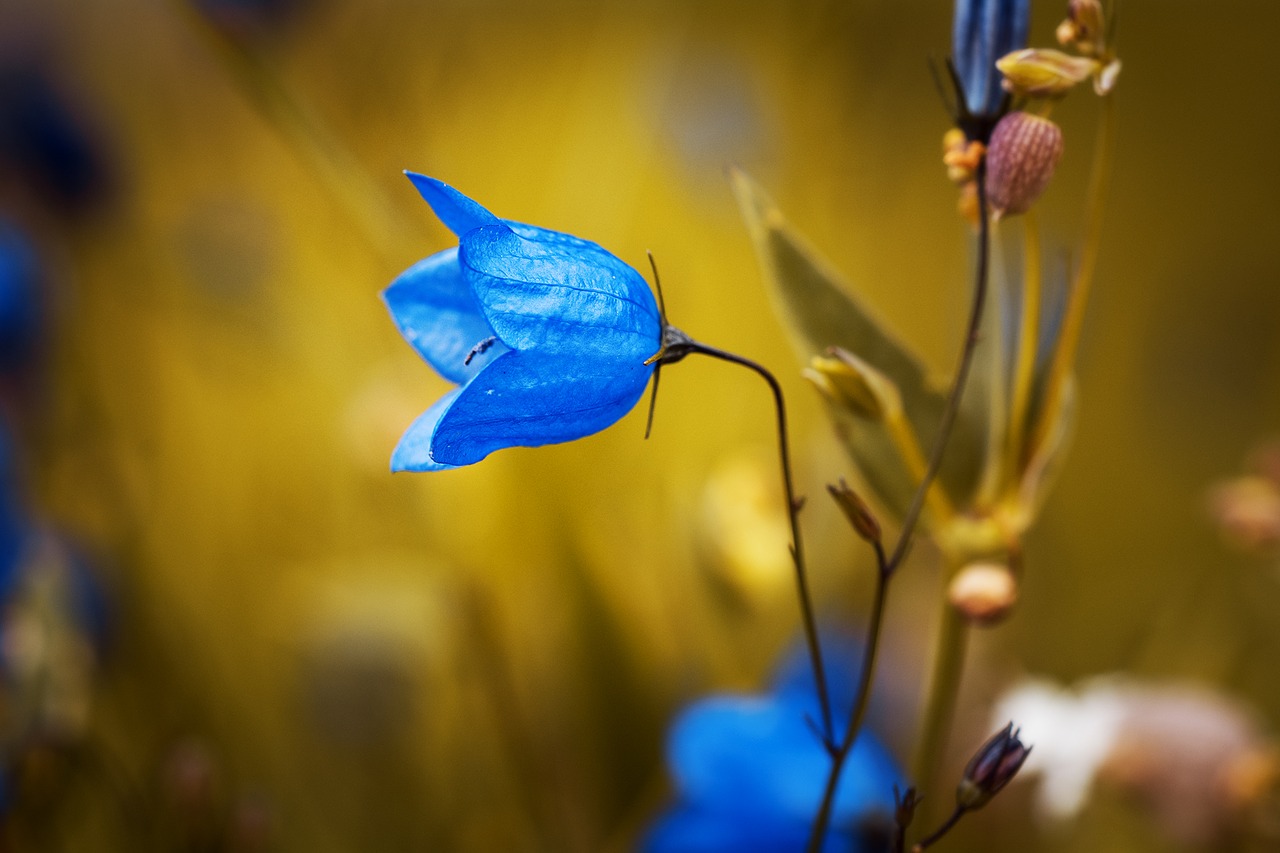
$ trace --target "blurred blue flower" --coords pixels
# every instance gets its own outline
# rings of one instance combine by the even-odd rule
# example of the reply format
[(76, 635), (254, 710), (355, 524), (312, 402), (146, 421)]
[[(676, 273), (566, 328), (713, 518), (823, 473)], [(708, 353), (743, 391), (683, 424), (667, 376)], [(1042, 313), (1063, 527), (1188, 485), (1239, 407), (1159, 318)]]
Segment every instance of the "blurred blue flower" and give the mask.
[(995, 67), (995, 61), (1008, 53), (1026, 46), (1029, 24), (1030, 0), (956, 0), (953, 27), (952, 61), (961, 83), (967, 111), (975, 117), (994, 117), (1002, 100), (1001, 75)]
[(7, 372), (25, 365), (37, 350), (42, 330), (42, 311), (41, 274), (35, 249), (24, 234), (0, 219), (0, 372)]
[[(808, 720), (817, 719), (819, 712), (811, 674), (806, 678), (801, 665), (790, 659), (783, 667), (770, 695), (761, 696), (713, 696), (695, 703), (678, 717), (668, 737), (668, 760), (679, 801), (649, 829), (640, 846), (644, 853), (711, 853), (721, 851), (803, 851), (822, 796), (831, 761)], [(880, 849), (894, 806), (893, 785), (905, 786), (893, 758), (866, 730), (860, 736), (842, 774), (830, 830), (823, 844), (824, 853), (870, 853)], [(855, 669), (856, 647), (838, 643), (828, 662), (834, 707), (847, 709), (853, 701), (853, 680), (846, 675)]]
[(6, 179), (25, 186), (40, 200), (59, 213), (72, 215), (87, 211), (109, 191), (112, 175), (100, 136), (79, 107), (54, 80), (38, 60), (18, 55), (6, 57), (0, 64), (0, 172)]
[(598, 432), (624, 416), (638, 401), (654, 368), (645, 362), (659, 350), (663, 326), (652, 292), (638, 272), (596, 244), (566, 234), (500, 219), (447, 184), (418, 174), (406, 173), (442, 222), (459, 237), (459, 246), (434, 254), (406, 270), (382, 295), (401, 333), (442, 377), (459, 384), (417, 419), (402, 438), (391, 459), (392, 471), (439, 470), (474, 463), (500, 448), (566, 442)]

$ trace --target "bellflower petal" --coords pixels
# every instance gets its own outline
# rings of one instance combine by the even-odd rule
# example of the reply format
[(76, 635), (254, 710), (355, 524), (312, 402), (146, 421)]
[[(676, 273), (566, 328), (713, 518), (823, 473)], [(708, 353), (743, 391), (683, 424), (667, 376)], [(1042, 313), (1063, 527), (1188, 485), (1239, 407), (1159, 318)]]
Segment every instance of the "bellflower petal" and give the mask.
[(513, 348), (573, 353), (589, 358), (601, 353), (623, 360), (644, 360), (657, 351), (661, 334), (660, 322), (649, 287), (636, 271), (595, 244), (578, 240), (566, 241), (559, 235), (539, 229), (527, 229), (528, 239), (502, 224), (469, 231), (460, 244), (460, 262), (487, 318), (501, 339)]
[(533, 446), (570, 441), (598, 432), (630, 411), (644, 391), (653, 368), (638, 360), (622, 364), (541, 353), (512, 351), (498, 358), (463, 388), (436, 427), (431, 440), (431, 455), (435, 461), (458, 466), (477, 462), (495, 450), (512, 446)]
[[(728, 850), (737, 853), (774, 853), (805, 850), (811, 828), (805, 822), (771, 823), (761, 824), (755, 821), (727, 821), (721, 813), (687, 806), (665, 814), (648, 831), (640, 848), (645, 853), (723, 853)], [(853, 837), (832, 830), (828, 833), (822, 848), (823, 853), (863, 853)]]
[(402, 437), (392, 455), (391, 468), (393, 472), (406, 471), (422, 472), (448, 469), (456, 466), (435, 462), (431, 453), (431, 443), (437, 426), (441, 418), (460, 394), (462, 389), (455, 389), (444, 396), (417, 418)]
[[(722, 696), (709, 698), (689, 708), (675, 724), (670, 738), (669, 759), (678, 789), (692, 802), (710, 806), (722, 813), (758, 814), (761, 808), (803, 824), (812, 819), (821, 800), (831, 760), (796, 706), (767, 697), (742, 697)], [(843, 773), (834, 811), (835, 824), (851, 824), (859, 813), (875, 805), (887, 812), (893, 809), (892, 787), (884, 783), (897, 775), (892, 760), (879, 744), (864, 736), (858, 740)]]
[(1030, 6), (1029, 0), (956, 0), (953, 24), (952, 62), (961, 81), (967, 109), (976, 116), (990, 116), (996, 113), (1002, 98), (1001, 77), (994, 63), (1009, 52), (1025, 47), (1028, 35)]
[(501, 220), (474, 201), (443, 182), (420, 174), (406, 171), (406, 175), (431, 207), (438, 217), (456, 236), (461, 237), (470, 231), (488, 225), (500, 224)]
[[(770, 694), (751, 696), (720, 695), (703, 699), (680, 713), (668, 736), (667, 757), (678, 800), (675, 807), (658, 818), (645, 835), (639, 848), (649, 853), (714, 853), (723, 850), (772, 851), (805, 849), (812, 823), (822, 798), (831, 760), (808, 721), (817, 718), (816, 700), (798, 673), (803, 654), (793, 656), (783, 667)], [(894, 808), (893, 787), (904, 783), (892, 758), (869, 731), (862, 731), (844, 767), (828, 833), (823, 844), (824, 853), (869, 853), (877, 824), (882, 830)], [(843, 642), (831, 647), (830, 669), (851, 672), (860, 648)], [(847, 708), (852, 701), (851, 691), (841, 691), (839, 708)]]
[(470, 365), (466, 364), (468, 357), (482, 341), (494, 336), (493, 330), (481, 313), (479, 305), (463, 277), (456, 247), (428, 257), (409, 268), (384, 291), (383, 297), (401, 334), (442, 377), (460, 384), (465, 383), (487, 363), (508, 349), (500, 342), (471, 357)]
[(400, 332), (443, 377), (460, 385), (416, 420), (393, 452), (392, 470), (437, 471), (477, 462), (496, 449), (570, 441), (600, 431), (624, 416), (636, 404), (655, 369), (647, 360), (661, 348), (664, 327), (652, 293), (639, 273), (595, 243), (547, 229), (502, 220), (443, 182), (416, 173), (405, 173), (446, 226), (459, 236), (459, 246), (433, 255), (406, 270), (382, 295)]

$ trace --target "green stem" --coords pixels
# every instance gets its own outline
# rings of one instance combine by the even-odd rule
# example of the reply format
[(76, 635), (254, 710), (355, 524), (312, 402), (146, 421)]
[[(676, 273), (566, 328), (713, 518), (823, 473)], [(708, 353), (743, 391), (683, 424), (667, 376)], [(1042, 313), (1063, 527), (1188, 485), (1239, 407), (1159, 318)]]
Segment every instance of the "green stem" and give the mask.
[(917, 788), (927, 797), (937, 800), (933, 788), (946, 746), (957, 701), (969, 635), (969, 625), (944, 596), (942, 614), (935, 645), (935, 653), (928, 697), (917, 741), (917, 749), (913, 762), (913, 775)]
[(1064, 388), (1071, 373), (1079, 343), (1084, 314), (1096, 267), (1102, 233), (1105, 193), (1110, 174), (1115, 132), (1115, 112), (1113, 95), (1103, 99), (1088, 190), (1088, 203), (1084, 240), (1079, 266), (1073, 279), (1058, 341), (1048, 371), (1043, 398), (1043, 411), (1037, 419), (1036, 427), (1027, 446), (1029, 454), (1041, 446), (1048, 433), (1058, 421), (1056, 409), (1061, 403)]

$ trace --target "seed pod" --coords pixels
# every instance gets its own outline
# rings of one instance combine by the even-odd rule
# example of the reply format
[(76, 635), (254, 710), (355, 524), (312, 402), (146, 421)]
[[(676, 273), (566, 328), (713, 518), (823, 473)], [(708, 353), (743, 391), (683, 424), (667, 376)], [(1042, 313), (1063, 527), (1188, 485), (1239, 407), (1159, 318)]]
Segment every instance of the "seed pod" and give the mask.
[(1060, 128), (1049, 119), (1016, 110), (1002, 118), (993, 131), (987, 157), (986, 190), (990, 206), (996, 219), (1026, 212), (1042, 194), (1050, 181), (1063, 152), (1063, 136)]
[(1007, 616), (1017, 602), (1018, 590), (1017, 581), (1007, 565), (995, 562), (980, 561), (965, 566), (955, 575), (948, 587), (948, 597), (951, 604), (968, 622), (979, 625), (992, 625)]

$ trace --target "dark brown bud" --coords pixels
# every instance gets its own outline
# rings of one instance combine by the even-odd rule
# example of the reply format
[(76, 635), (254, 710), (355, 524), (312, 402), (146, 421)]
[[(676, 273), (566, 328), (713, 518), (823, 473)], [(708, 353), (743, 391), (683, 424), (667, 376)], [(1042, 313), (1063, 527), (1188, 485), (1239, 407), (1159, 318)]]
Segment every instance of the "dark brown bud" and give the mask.
[(1027, 212), (1045, 190), (1063, 153), (1063, 137), (1060, 128), (1049, 119), (1016, 110), (1003, 117), (993, 131), (987, 155), (986, 191), (995, 218)]
[(881, 528), (879, 523), (865, 501), (850, 488), (842, 478), (838, 485), (828, 485), (828, 490), (860, 537), (873, 544), (881, 542)]
[(982, 808), (1015, 776), (1029, 754), (1031, 747), (1023, 745), (1019, 739), (1019, 731), (1010, 723), (980, 747), (966, 767), (963, 778), (957, 789), (957, 803), (960, 808), (967, 810)]

